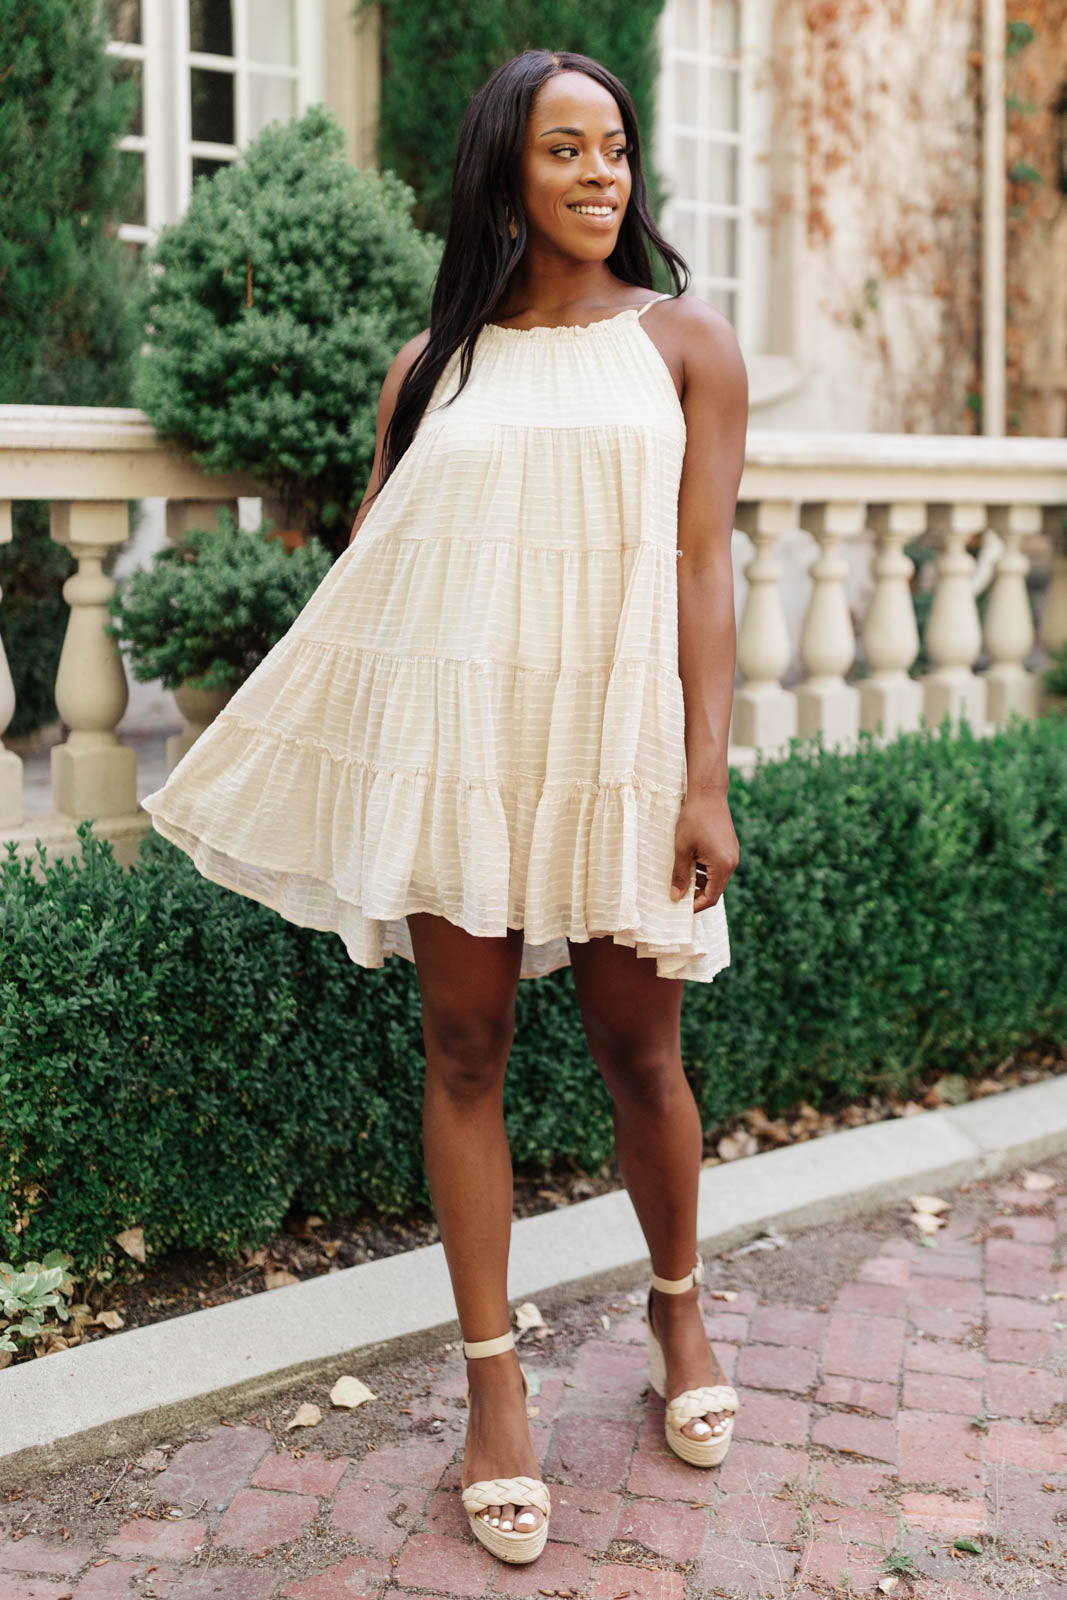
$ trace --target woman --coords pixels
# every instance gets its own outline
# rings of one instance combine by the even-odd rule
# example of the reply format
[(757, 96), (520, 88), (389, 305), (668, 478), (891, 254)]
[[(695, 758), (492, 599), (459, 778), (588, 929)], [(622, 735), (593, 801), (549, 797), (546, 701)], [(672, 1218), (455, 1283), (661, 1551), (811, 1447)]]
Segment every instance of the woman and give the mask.
[[(728, 322), (682, 290), (688, 269), (657, 231), (648, 209), (633, 102), (621, 82), (589, 57), (530, 49), (502, 66), (473, 97), (459, 137), (448, 231), (428, 328), (399, 351), (382, 386), (373, 474), (348, 546), (295, 624), (146, 805), (159, 831), (190, 853), (202, 873), (302, 924), (338, 931), (354, 961), (375, 968), (394, 952), (416, 962), (427, 1061), (423, 1126), (427, 1172), (470, 1365), (462, 1498), (476, 1536), (505, 1561), (531, 1561), (544, 1547), (550, 1503), (532, 1447), (505, 1289), (513, 1183), (501, 1103), (518, 980), (571, 964), (588, 1045), (612, 1095), (618, 1164), (647, 1240), (654, 1273), (646, 1307), (651, 1385), (669, 1400), (664, 1425), (670, 1448), (694, 1465), (715, 1465), (727, 1451), (737, 1402), (706, 1339), (697, 1294), (696, 1205), (703, 1133), (679, 1054), (682, 978), (709, 982), (730, 960), (722, 892), (739, 859), (727, 798), (727, 746), (735, 651), (730, 543), (748, 411), (745, 368)], [(653, 294), (649, 246), (666, 262), (680, 297)]]

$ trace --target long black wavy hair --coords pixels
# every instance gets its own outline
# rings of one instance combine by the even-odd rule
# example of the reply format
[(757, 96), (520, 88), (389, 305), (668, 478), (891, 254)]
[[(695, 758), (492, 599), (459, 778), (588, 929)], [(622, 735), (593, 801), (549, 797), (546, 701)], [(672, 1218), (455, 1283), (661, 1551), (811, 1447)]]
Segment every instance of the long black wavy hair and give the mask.
[[(651, 248), (666, 262), (678, 294), (686, 289), (691, 274), (685, 260), (660, 234), (649, 210), (634, 103), (623, 83), (599, 62), (582, 54), (530, 49), (501, 65), (472, 97), (459, 132), (452, 180), (449, 220), (433, 295), (428, 343), (404, 376), (383, 442), (382, 485), (410, 445), (437, 382), (454, 352), (462, 345), (459, 389), (468, 381), (477, 335), (499, 304), (526, 246), (526, 224), (520, 198), (521, 159), (530, 107), (538, 90), (551, 77), (570, 70), (584, 73), (605, 87), (619, 107), (628, 148), (631, 192), (608, 265), (622, 281), (653, 287)], [(509, 208), (518, 230), (512, 239), (506, 222)]]

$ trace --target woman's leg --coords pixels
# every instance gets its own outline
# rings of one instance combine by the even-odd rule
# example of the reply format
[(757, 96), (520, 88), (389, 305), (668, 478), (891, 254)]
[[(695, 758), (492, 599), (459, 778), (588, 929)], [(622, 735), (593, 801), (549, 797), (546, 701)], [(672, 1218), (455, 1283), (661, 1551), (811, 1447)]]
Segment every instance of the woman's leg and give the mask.
[[(511, 1327), (506, 1282), (513, 1199), (512, 1169), (503, 1116), (503, 1083), (513, 1035), (515, 997), (522, 954), (521, 929), (497, 939), (475, 937), (442, 918), (423, 913), (407, 917), (420, 990), (426, 1061), (423, 1118), (423, 1138), (427, 1175), (464, 1338), (471, 1342), (491, 1339)], [(517, 1351), (472, 1359), (466, 1363), (471, 1395), (462, 1485), (497, 1476), (540, 1475), (530, 1436)], [(526, 1532), (540, 1525), (544, 1516), (537, 1507), (488, 1507), (487, 1520)]]
[[(655, 960), (602, 936), (583, 943), (569, 942), (573, 973), (587, 1042), (611, 1095), (618, 1166), (647, 1240), (654, 1274), (672, 1279), (682, 1278), (692, 1269), (696, 1254), (697, 1193), (702, 1152), (702, 1131), (698, 1108), (681, 1066), (680, 1025), (683, 981), (658, 977)], [(690, 1388), (727, 1382), (706, 1338), (696, 1285), (678, 1295), (652, 1290), (652, 1322), (664, 1352), (669, 1397)], [(725, 1414), (708, 1413), (687, 1423), (682, 1431), (699, 1440), (724, 1430)]]

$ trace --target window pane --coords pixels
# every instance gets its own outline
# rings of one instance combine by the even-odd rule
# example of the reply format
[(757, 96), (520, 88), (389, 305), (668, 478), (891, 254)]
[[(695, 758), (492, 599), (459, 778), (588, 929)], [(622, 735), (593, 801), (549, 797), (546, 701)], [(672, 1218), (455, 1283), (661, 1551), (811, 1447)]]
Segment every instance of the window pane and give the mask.
[(137, 87), (137, 99), (126, 132), (130, 134), (142, 135), (144, 131), (143, 116), (143, 65), (142, 61), (124, 60), (118, 57), (115, 61), (117, 79), (132, 79)]
[(248, 57), (254, 62), (272, 65), (296, 65), (293, 0), (254, 0), (248, 10)]
[(128, 223), (146, 225), (145, 186), (145, 164), (143, 152), (120, 149), (119, 156), (124, 178), (131, 183), (130, 197), (127, 202), (126, 212), (121, 220)]
[(109, 22), (111, 39), (122, 43), (137, 44), (142, 43), (140, 5), (140, 0), (105, 0), (105, 14)]
[(235, 135), (234, 110), (234, 75), (201, 68), (191, 68), (190, 73), (192, 138), (197, 141), (233, 144)]
[(233, 56), (233, 32), (230, 0), (189, 0), (189, 25), (190, 49), (195, 52), (203, 52), (229, 56)]
[(281, 79), (268, 75), (253, 73), (248, 77), (249, 113), (249, 131), (252, 138), (272, 120), (287, 121), (297, 114), (297, 83), (291, 79)]
[(705, 239), (705, 259), (700, 263), (702, 270), (710, 276), (721, 278), (731, 278), (736, 276), (736, 223), (731, 219), (716, 217), (706, 219), (704, 231)]
[(675, 184), (675, 193), (681, 198), (693, 199), (698, 198), (697, 190), (698, 184), (698, 139), (680, 134), (675, 140), (675, 158), (673, 176)]
[(737, 204), (736, 178), (737, 164), (737, 146), (710, 142), (706, 147), (706, 181), (705, 192), (699, 197), (708, 202), (726, 204)]
[(703, 68), (702, 91), (700, 95), (700, 125), (708, 129), (736, 131), (738, 127), (738, 73), (728, 68), (708, 65)]
[(699, 121), (699, 90), (697, 65), (693, 62), (678, 59), (675, 68), (675, 91), (676, 97), (675, 120), (684, 125), (697, 126)]
[(693, 267), (696, 263), (696, 248), (697, 240), (694, 213), (680, 207), (675, 210), (671, 225), (671, 242)]
[(736, 295), (734, 291), (708, 287), (702, 296), (713, 308), (719, 311), (733, 322), (735, 318), (735, 309)]
[(710, 47), (714, 52), (729, 55), (736, 53), (739, 47), (739, 7), (736, 0), (711, 0), (711, 32)]
[(193, 157), (192, 162), (192, 174), (194, 183), (200, 177), (210, 178), (214, 173), (231, 164), (227, 160), (203, 157)]

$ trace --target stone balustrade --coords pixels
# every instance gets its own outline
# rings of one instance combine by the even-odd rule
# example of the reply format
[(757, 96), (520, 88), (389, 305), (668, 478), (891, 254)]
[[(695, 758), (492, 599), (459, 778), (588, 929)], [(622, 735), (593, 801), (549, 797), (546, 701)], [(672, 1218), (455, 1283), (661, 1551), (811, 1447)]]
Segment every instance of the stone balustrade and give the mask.
[[(797, 734), (848, 749), (863, 728), (881, 737), (961, 715), (981, 731), (1044, 708), (1040, 672), (1067, 638), (1067, 441), (812, 433), (751, 429), (738, 505), (734, 552), (739, 620), (731, 760), (746, 770), (761, 752), (780, 753)], [(89, 817), (129, 857), (148, 819), (137, 807), (136, 757), (114, 732), (128, 703), (124, 666), (104, 627), (113, 581), (102, 570), (107, 553), (129, 537), (128, 500), (152, 496), (167, 500), (167, 535), (179, 543), (189, 527), (263, 488), (242, 476), (206, 476), (188, 458), (160, 444), (144, 415), (134, 410), (0, 406), (0, 542), (11, 538), (11, 503), (22, 498), (50, 501), (52, 537), (69, 546), (78, 566), (63, 588), (70, 612), (55, 693), (68, 736), (52, 752), (52, 813), (23, 816), (21, 760), (9, 750), (0, 751), (0, 838), (71, 840), (77, 821)], [(912, 593), (916, 565), (905, 549), (929, 551), (932, 594), (925, 630), (926, 670), (913, 672), (921, 648)], [(0, 733), (15, 708), (9, 668), (0, 647)], [(173, 747), (185, 749), (196, 724)]]

